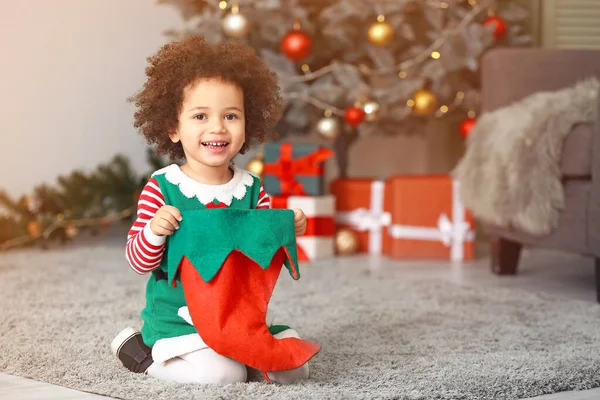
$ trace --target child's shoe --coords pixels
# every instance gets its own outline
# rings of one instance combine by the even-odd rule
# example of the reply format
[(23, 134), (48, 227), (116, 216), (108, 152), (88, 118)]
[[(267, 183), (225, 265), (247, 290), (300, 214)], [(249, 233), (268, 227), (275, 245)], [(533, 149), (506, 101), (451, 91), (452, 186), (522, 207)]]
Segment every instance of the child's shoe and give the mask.
[(115, 337), (111, 343), (111, 348), (113, 353), (123, 364), (127, 368), (131, 371), (137, 373), (144, 373), (153, 362), (151, 348), (147, 347), (144, 343), (140, 332), (132, 328), (129, 327), (124, 329)]

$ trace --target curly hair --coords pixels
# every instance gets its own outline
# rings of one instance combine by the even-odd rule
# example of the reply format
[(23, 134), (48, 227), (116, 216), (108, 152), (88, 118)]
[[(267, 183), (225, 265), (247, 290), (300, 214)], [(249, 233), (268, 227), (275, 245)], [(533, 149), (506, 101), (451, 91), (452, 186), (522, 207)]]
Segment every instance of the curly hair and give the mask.
[(178, 117), (181, 111), (185, 89), (199, 79), (208, 78), (217, 78), (234, 84), (242, 88), (244, 100), (246, 141), (239, 153), (244, 154), (249, 148), (249, 144), (260, 143), (277, 136), (274, 128), (282, 116), (283, 104), (276, 76), (253, 49), (236, 41), (228, 41), (217, 44), (210, 44), (201, 36), (194, 35), (162, 46), (156, 54), (148, 58), (148, 65), (145, 72), (147, 79), (142, 89), (127, 101), (135, 103), (137, 110), (134, 115), (134, 127), (138, 129), (150, 145), (155, 145), (157, 155), (167, 155), (173, 159), (183, 159), (184, 155), (181, 143), (172, 143), (168, 134), (178, 127)]

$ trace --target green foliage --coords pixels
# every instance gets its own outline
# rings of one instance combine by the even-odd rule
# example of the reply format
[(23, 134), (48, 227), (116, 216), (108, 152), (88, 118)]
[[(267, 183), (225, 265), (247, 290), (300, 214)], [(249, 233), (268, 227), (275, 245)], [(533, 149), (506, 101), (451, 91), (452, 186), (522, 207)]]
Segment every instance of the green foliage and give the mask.
[[(19, 242), (16, 246), (27, 245), (37, 242), (37, 240), (26, 240), (29, 236), (28, 227), (32, 222), (38, 224), (42, 232), (62, 221), (58, 229), (54, 230), (48, 239), (58, 239), (62, 241), (66, 239), (64, 226), (69, 220), (90, 221), (85, 227), (96, 231), (103, 217), (130, 209), (135, 216), (137, 197), (147, 180), (148, 173), (139, 177), (132, 169), (129, 161), (124, 155), (117, 155), (107, 163), (99, 165), (88, 174), (77, 169), (66, 176), (59, 176), (55, 185), (42, 184), (35, 187), (30, 196), (23, 196), (17, 200), (13, 199), (4, 191), (0, 189), (0, 249), (3, 245), (12, 244), (8, 247), (14, 247), (11, 242)], [(149, 147), (147, 155), (152, 172), (167, 165)], [(22, 237), (24, 243), (19, 243)]]

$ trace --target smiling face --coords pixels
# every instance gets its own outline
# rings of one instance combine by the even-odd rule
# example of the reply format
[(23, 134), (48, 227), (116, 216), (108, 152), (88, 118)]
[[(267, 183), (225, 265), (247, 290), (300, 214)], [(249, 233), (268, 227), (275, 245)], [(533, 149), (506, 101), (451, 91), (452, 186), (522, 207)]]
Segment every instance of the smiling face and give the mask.
[(244, 97), (242, 89), (233, 83), (223, 81), (215, 78), (199, 80), (185, 90), (182, 106), (179, 116), (177, 129), (169, 135), (173, 143), (181, 142), (187, 162), (192, 168), (198, 171), (208, 168), (228, 168), (231, 160), (241, 149), (245, 141)]

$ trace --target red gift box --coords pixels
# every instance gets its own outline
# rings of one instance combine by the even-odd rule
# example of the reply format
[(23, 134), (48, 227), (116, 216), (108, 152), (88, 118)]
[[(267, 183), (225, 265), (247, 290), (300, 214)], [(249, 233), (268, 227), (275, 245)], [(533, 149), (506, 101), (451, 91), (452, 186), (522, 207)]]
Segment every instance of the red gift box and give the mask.
[(367, 252), (371, 254), (383, 254), (400, 259), (441, 259), (462, 260), (474, 258), (474, 249), (473, 216), (461, 203), (459, 193), (459, 183), (447, 175), (425, 175), (421, 176), (397, 176), (385, 180), (355, 179), (340, 179), (332, 183), (331, 191), (336, 197), (337, 210), (336, 217), (338, 227), (347, 227), (356, 232), (359, 240), (359, 251)]
[(447, 259), (456, 261), (473, 259), (475, 255), (474, 220), (472, 213), (464, 207), (460, 199), (459, 188), (460, 183), (448, 175), (424, 175), (422, 176), (395, 176), (386, 180), (384, 207), (390, 210), (391, 222), (383, 241), (383, 252), (393, 258), (404, 259)]
[(372, 254), (382, 254), (383, 237), (385, 233), (385, 228), (390, 224), (391, 218), (390, 214), (384, 210), (384, 195), (385, 183), (379, 180), (363, 179), (350, 179), (344, 178), (333, 181), (330, 188), (332, 194), (336, 196), (336, 221), (339, 228), (349, 228), (357, 234), (360, 252), (368, 252)]
[(330, 195), (326, 196), (271, 196), (271, 208), (278, 209), (292, 209), (297, 208), (302, 210), (305, 214), (307, 218), (307, 227), (304, 235), (297, 237), (298, 261), (311, 261), (335, 256), (335, 222), (334, 218), (335, 212), (335, 197)]

